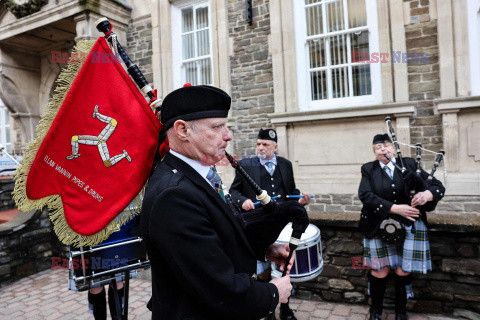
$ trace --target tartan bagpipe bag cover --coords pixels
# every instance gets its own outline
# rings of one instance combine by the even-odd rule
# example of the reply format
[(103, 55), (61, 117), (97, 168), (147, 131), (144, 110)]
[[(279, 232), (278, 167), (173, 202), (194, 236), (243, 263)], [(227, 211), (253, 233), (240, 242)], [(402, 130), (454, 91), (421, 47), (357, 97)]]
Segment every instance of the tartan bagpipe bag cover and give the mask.
[(149, 175), (157, 144), (157, 140), (161, 125), (143, 96), (113, 54), (105, 39), (101, 36), (88, 53), (79, 54), (78, 45), (76, 55), (72, 54), (71, 65), (63, 70), (68, 76), (59, 77), (56, 96), (50, 101), (37, 129), (38, 137), (27, 148), (25, 160), (15, 174), (17, 179), (14, 196), (20, 209), (38, 209), (47, 204), (50, 208), (50, 215), (56, 234), (64, 244), (93, 245), (105, 240), (110, 233), (130, 219), (132, 213), (123, 211), (141, 191)]

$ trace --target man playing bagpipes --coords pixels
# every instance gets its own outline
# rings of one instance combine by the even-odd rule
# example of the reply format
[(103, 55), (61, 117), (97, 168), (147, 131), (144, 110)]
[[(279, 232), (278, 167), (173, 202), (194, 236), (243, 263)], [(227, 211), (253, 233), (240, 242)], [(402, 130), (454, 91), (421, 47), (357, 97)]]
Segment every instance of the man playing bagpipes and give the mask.
[[(225, 201), (220, 179), (213, 166), (225, 156), (225, 149), (232, 136), (226, 125), (231, 99), (223, 90), (209, 86), (187, 86), (176, 90), (165, 97), (161, 110), (161, 121), (171, 149), (156, 168), (148, 183), (141, 214), (142, 231), (152, 268), (152, 305), (153, 319), (258, 319), (273, 313), (278, 303), (287, 301), (292, 288), (289, 276), (274, 279), (268, 283), (255, 281), (252, 276), (255, 272), (256, 260), (267, 258), (280, 264), (285, 268), (285, 260), (290, 250), (284, 245), (271, 244), (264, 252), (249, 241), (231, 207)], [(289, 262), (288, 269), (293, 265), (293, 257)]]
[[(277, 132), (273, 129), (260, 129), (257, 139), (256, 153), (256, 157), (241, 160), (240, 164), (259, 186), (273, 196), (280, 196), (279, 201), (286, 199), (285, 195), (300, 195), (300, 191), (296, 188), (291, 161), (276, 155), (278, 148), (277, 139)], [(231, 186), (230, 191), (233, 201), (245, 211), (249, 211), (255, 209), (254, 203), (256, 195), (247, 183), (237, 171), (235, 177)], [(265, 262), (257, 261), (257, 273), (260, 280), (270, 280), (270, 261)], [(280, 310), (280, 319), (285, 320), (295, 320), (294, 315), (288, 304), (282, 304)], [(305, 197), (297, 199), (299, 203), (304, 205), (310, 203), (310, 196), (301, 194)]]
[[(98, 31), (105, 33), (105, 38), (77, 45), (77, 51), (89, 53), (77, 62), (72, 62), (59, 78), (59, 85), (38, 128), (39, 135), (29, 146), (22, 165), (17, 171), (15, 202), (25, 211), (49, 207), (55, 232), (64, 244), (80, 248), (69, 252), (71, 258), (94, 252), (99, 248), (82, 250), (85, 246), (94, 247), (116, 234), (121, 239), (105, 247), (112, 248), (145, 241), (150, 261), (145, 261), (144, 254), (135, 247), (126, 264), (100, 272), (80, 268), (81, 275), (73, 272), (72, 279), (79, 290), (92, 288), (94, 283), (119, 272), (125, 272), (125, 309), (121, 307), (113, 276), (112, 282), (118, 318), (128, 317), (128, 272), (151, 265), (153, 278), (153, 319), (258, 319), (272, 313), (279, 302), (287, 302), (292, 287), (287, 272), (293, 265), (293, 253), (309, 222), (305, 209), (295, 201), (280, 205), (251, 181), (264, 206), (252, 216), (236, 212), (229, 195), (222, 196), (220, 178), (211, 166), (226, 156), (225, 147), (232, 136), (225, 123), (231, 100), (223, 90), (208, 86), (185, 87), (166, 96), (159, 115), (161, 100), (118, 42), (109, 19), (101, 18), (95, 22)], [(254, 281), (255, 260), (266, 257), (282, 266), (284, 276), (265, 284)], [(133, 241), (129, 234), (119, 235), (136, 214), (136, 207), (141, 198), (143, 186), (150, 175), (142, 212), (141, 225), (143, 240), (132, 231)], [(292, 237), (288, 246), (273, 244), (288, 221), (292, 223)], [(111, 46), (125, 64), (128, 74), (116, 59), (97, 62), (95, 56), (112, 57)], [(160, 158), (167, 154), (151, 176), (152, 158)], [(92, 131), (100, 136), (77, 135)], [(80, 144), (97, 145), (97, 148), (79, 147)], [(148, 104), (137, 87), (150, 99)], [(257, 229), (270, 231), (258, 235)]]

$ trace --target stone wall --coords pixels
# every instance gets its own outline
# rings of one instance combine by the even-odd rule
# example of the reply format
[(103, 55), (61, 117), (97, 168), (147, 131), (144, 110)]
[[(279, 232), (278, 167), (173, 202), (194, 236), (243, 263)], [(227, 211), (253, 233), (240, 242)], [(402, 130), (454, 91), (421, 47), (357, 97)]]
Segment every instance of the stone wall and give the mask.
[(127, 29), (127, 44), (125, 49), (132, 61), (138, 66), (148, 82), (152, 85), (153, 83), (152, 54), (152, 27), (150, 14), (146, 16), (140, 17), (131, 20)]
[[(409, 310), (416, 312), (435, 313), (445, 313), (457, 315), (474, 314), (480, 318), (480, 235), (477, 230), (460, 229), (453, 225), (434, 226), (434, 230), (429, 232), (431, 247), (433, 271), (425, 275), (414, 275), (414, 281), (413, 285), (415, 298), (410, 299), (407, 306)], [(311, 221), (320, 228), (324, 263), (323, 272), (316, 279), (306, 282), (295, 284), (297, 298), (363, 304), (368, 304), (366, 272), (361, 266), (361, 259), (363, 255), (362, 234), (357, 231), (357, 222), (352, 220), (346, 221), (329, 221), (325, 219)], [(394, 293), (393, 280), (389, 280), (385, 301), (385, 308), (394, 308)]]
[[(327, 212), (336, 212), (358, 214), (362, 208), (362, 204), (357, 195), (345, 194), (315, 194), (315, 198), (311, 199), (311, 203), (308, 206), (309, 211), (318, 213)], [(438, 204), (435, 213), (449, 215), (455, 215), (468, 214), (480, 216), (480, 196), (445, 196)]]
[(11, 191), (12, 192), (14, 187), (14, 183), (12, 178), (8, 178), (6, 179), (0, 179), (0, 192), (2, 192), (0, 195), (0, 211), (11, 209), (15, 208), (16, 206), (11, 195)]
[(232, 131), (234, 138), (233, 142), (234, 154), (239, 155), (251, 155), (255, 154), (256, 137), (260, 128), (266, 128), (270, 126), (270, 122), (266, 114), (274, 112), (272, 57), (269, 51), (270, 23), (269, 0), (253, 0), (253, 25), (249, 26), (245, 18), (245, 0), (228, 1), (229, 36), (233, 39), (233, 54), (230, 58), (231, 73), (232, 113), (234, 120)]
[[(52, 247), (56, 237), (53, 232), (51, 223), (48, 216), (48, 212), (46, 210), (42, 212), (36, 212), (29, 220), (14, 228), (6, 229), (0, 229), (0, 287), (5, 286), (19, 279), (47, 269), (51, 267), (51, 257), (54, 255)], [(23, 214), (29, 214), (21, 212), (15, 219)], [(8, 224), (6, 223), (0, 226)]]

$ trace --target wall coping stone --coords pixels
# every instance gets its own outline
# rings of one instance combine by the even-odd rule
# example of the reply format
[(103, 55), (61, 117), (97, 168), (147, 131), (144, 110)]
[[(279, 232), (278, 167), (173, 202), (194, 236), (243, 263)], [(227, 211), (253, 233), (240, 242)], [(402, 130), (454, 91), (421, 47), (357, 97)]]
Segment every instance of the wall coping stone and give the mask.
[(20, 212), (13, 218), (9, 221), (2, 224), (0, 224), (0, 236), (11, 234), (26, 227), (30, 222), (35, 220), (41, 213), (41, 210), (33, 210), (26, 212)]
[(461, 97), (445, 99), (438, 99), (432, 100), (437, 107), (439, 112), (442, 113), (457, 112), (461, 109), (472, 108), (480, 108), (480, 96), (470, 96), (468, 97)]
[(417, 102), (403, 102), (399, 103), (391, 103), (358, 107), (352, 108), (353, 107), (323, 110), (303, 111), (276, 113), (268, 114), (268, 116), (274, 124), (308, 121), (331, 119), (336, 119), (358, 117), (363, 117), (394, 114), (395, 115), (408, 116), (413, 114), (418, 104)]
[[(480, 232), (480, 216), (476, 215), (458, 215), (446, 214), (428, 213), (429, 231), (436, 232)], [(330, 212), (319, 212), (309, 211), (308, 213), (312, 224), (319, 226), (353, 228), (358, 228), (358, 222), (360, 217), (360, 213)]]

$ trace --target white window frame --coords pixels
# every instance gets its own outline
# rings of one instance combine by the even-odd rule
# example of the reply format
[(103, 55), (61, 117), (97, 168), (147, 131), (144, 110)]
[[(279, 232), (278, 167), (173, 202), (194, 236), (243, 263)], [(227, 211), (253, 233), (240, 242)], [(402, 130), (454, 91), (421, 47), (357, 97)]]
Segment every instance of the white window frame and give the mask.
[[(182, 9), (192, 6), (196, 9), (204, 7), (208, 7), (209, 40), (210, 52), (208, 56), (210, 60), (211, 70), (211, 85), (215, 84), (214, 73), (212, 38), (212, 28), (211, 5), (209, 0), (186, 0), (182, 1), (177, 1), (172, 4), (171, 9), (171, 13), (172, 21), (171, 19), (172, 33), (172, 58), (173, 62), (172, 66), (173, 80), (173, 88), (178, 88), (183, 86), (186, 82), (185, 71), (182, 65), (182, 53), (181, 24), (180, 22), (182, 18), (181, 13)], [(205, 59), (205, 56), (189, 59), (192, 61)], [(197, 17), (194, 13), (194, 19)]]
[[(305, 0), (292, 0), (294, 9), (295, 31), (296, 60), (297, 76), (298, 108), (300, 111), (321, 110), (328, 110), (359, 106), (380, 104), (382, 102), (381, 91), (381, 76), (380, 63), (374, 63), (370, 64), (371, 84), (372, 94), (362, 96), (316, 100), (312, 101), (310, 79), (308, 68), (309, 54), (307, 48), (307, 39), (305, 11)], [(369, 30), (369, 50), (370, 54), (379, 52), (379, 46), (378, 23), (376, 1), (366, 0), (367, 26), (357, 28)], [(347, 56), (351, 62), (351, 54), (350, 39), (347, 37)], [(348, 12), (344, 9), (345, 22), (348, 26)], [(327, 34), (329, 36), (346, 32), (340, 31), (338, 32), (331, 32)], [(325, 5), (337, 1), (331, 0), (324, 0)], [(327, 60), (329, 53), (329, 47), (326, 43), (325, 49), (327, 54)], [(343, 0), (344, 8), (347, 8), (347, 0)], [(326, 24), (325, 16), (323, 20)], [(338, 67), (337, 64), (334, 68)]]
[(480, 55), (480, 0), (468, 0), (467, 8), (468, 20), (468, 30), (469, 46), (471, 85), (471, 95), (473, 96), (480, 95), (480, 63), (479, 59)]
[[(4, 147), (5, 147), (6, 151), (10, 153), (12, 152), (12, 148), (10, 130), (10, 118), (9, 120), (10, 114), (8, 109), (5, 105), (1, 99), (0, 100), (0, 145)], [(10, 137), (10, 141), (7, 141), (7, 130), (8, 132)], [(7, 119), (8, 121), (8, 126), (7, 123)], [(6, 114), (8, 111), (8, 115)]]

